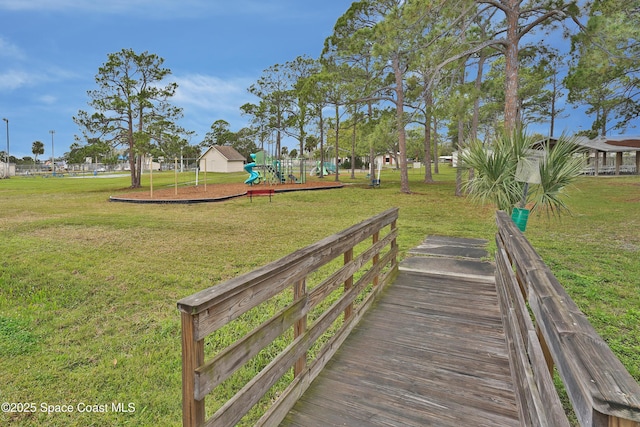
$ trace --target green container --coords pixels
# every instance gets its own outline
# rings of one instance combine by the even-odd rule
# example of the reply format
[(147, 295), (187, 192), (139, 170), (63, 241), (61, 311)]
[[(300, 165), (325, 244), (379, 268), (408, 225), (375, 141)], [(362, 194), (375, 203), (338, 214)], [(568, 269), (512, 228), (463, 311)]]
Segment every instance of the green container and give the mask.
[(525, 232), (529, 214), (530, 211), (528, 209), (518, 208), (514, 208), (511, 217), (513, 221), (522, 232)]

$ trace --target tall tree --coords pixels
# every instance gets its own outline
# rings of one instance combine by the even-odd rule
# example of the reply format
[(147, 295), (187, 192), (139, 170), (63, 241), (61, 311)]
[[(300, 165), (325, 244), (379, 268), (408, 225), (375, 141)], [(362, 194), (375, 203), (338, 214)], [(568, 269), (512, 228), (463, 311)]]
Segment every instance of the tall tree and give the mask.
[[(381, 86), (385, 70), (377, 66), (376, 59), (372, 53), (374, 42), (370, 36), (373, 27), (380, 19), (379, 15), (374, 6), (376, 2), (366, 1), (360, 1), (352, 4), (350, 8), (338, 19), (334, 27), (333, 34), (326, 39), (322, 57), (324, 66), (331, 75), (330, 103), (335, 104), (338, 100), (342, 103), (361, 103), (366, 105), (367, 112), (366, 117), (367, 122), (375, 121), (374, 106), (378, 101), (370, 95)], [(376, 154), (373, 150), (373, 146), (369, 144), (371, 148), (370, 155), (370, 173), (373, 177), (375, 166), (373, 160)]]
[[(465, 81), (466, 76), (465, 65), (467, 60), (461, 60), (460, 70), (457, 74), (459, 81), (455, 95), (452, 99), (451, 106), (454, 119), (451, 124), (455, 124), (457, 129), (455, 141), (455, 145), (459, 159), (465, 148), (465, 127), (468, 117), (469, 104), (472, 97), (468, 93), (472, 91)], [(462, 168), (457, 166), (456, 173), (456, 179), (455, 196), (463, 196), (462, 181)]]
[(399, 141), (398, 146), (400, 152), (401, 192), (409, 193), (408, 171), (406, 163), (406, 141), (404, 107), (404, 79), (408, 66), (408, 50), (414, 50), (410, 46), (415, 40), (406, 30), (416, 22), (409, 22), (403, 13), (403, 0), (369, 1), (364, 0), (354, 3), (338, 22), (334, 31), (333, 44), (340, 54), (347, 56), (353, 55), (354, 48), (362, 50), (366, 47), (372, 56), (380, 74), (388, 74), (388, 81), (386, 85), (373, 88), (373, 92), (364, 96), (379, 101), (392, 102), (396, 107), (396, 124)]
[[(407, 76), (415, 73), (416, 58), (429, 46), (447, 40), (450, 46), (456, 46), (468, 27), (469, 20), (477, 15), (476, 4), (469, 0), (458, 0), (454, 2), (441, 0), (363, 0), (352, 4), (351, 8), (339, 19), (341, 40), (345, 40), (339, 46), (347, 46), (348, 49), (337, 49), (352, 54), (352, 50), (368, 51), (381, 76), (380, 84), (365, 93), (364, 99), (393, 104), (396, 109), (396, 120), (399, 142), (401, 178), (401, 191), (408, 193), (409, 189), (406, 153), (406, 91)], [(446, 57), (432, 67), (429, 74), (436, 75), (447, 66), (470, 54), (470, 52), (462, 53), (460, 48), (450, 50)], [(499, 42), (491, 41), (472, 49), (479, 49)], [(430, 77), (426, 92), (431, 89), (435, 79)], [(339, 32), (337, 23), (334, 34)]]
[(371, 129), (365, 139), (374, 155), (371, 161), (375, 160), (375, 156), (383, 154), (394, 159), (393, 162), (397, 168), (398, 162), (397, 154), (398, 152), (398, 145), (397, 128), (395, 120), (395, 111), (388, 109), (376, 111), (375, 118), (370, 122)]
[[(323, 74), (322, 86), (324, 98), (326, 105), (333, 107), (334, 116), (331, 122), (334, 126), (333, 130), (334, 134), (335, 161), (336, 165), (335, 181), (339, 181), (339, 147), (341, 118), (346, 113), (343, 107), (351, 101), (352, 92), (353, 87), (349, 77), (345, 77), (351, 75), (351, 70), (343, 64), (331, 62), (333, 58), (323, 61)], [(321, 141), (321, 162), (324, 162), (324, 154)]]
[(202, 148), (207, 147), (214, 145), (231, 145), (233, 137), (233, 132), (231, 132), (229, 123), (224, 120), (221, 119), (217, 120), (211, 125), (210, 130), (205, 136), (201, 144)]
[(32, 153), (34, 154), (35, 158), (35, 163), (37, 163), (38, 155), (40, 155), (44, 154), (44, 144), (40, 141), (34, 141), (32, 144)]
[(619, 0), (598, 0), (593, 2), (587, 23), (581, 32), (575, 35), (572, 40), (572, 49), (573, 61), (565, 81), (569, 91), (569, 100), (574, 103), (587, 103), (590, 107), (586, 113), (595, 115), (592, 127), (593, 132), (604, 135), (612, 128), (624, 129), (632, 119), (640, 116), (640, 78), (638, 74), (640, 67), (640, 6), (637, 1), (630, 2)]
[(70, 147), (70, 151), (67, 156), (69, 162), (74, 163), (84, 163), (88, 157), (94, 160), (91, 161), (115, 164), (117, 161), (117, 156), (114, 155), (112, 148), (109, 143), (100, 140), (96, 138), (93, 138), (88, 141), (86, 145), (81, 145), (75, 141)]
[(549, 119), (550, 121), (549, 136), (554, 138), (555, 127), (555, 123), (557, 119), (564, 116), (564, 108), (558, 106), (558, 100), (562, 98), (564, 95), (563, 89), (567, 87), (564, 84), (559, 78), (559, 70), (563, 62), (566, 58), (560, 55), (557, 55), (551, 60), (550, 65), (552, 73), (552, 79), (550, 92), (551, 94), (550, 98)]
[[(518, 95), (519, 122), (526, 128), (528, 124), (547, 122), (550, 118), (550, 112), (557, 93), (553, 91), (553, 79), (555, 75), (555, 70), (552, 65), (554, 60), (555, 50), (549, 50), (544, 46), (529, 46), (520, 49)], [(505, 102), (504, 82), (505, 78), (505, 59), (501, 57), (494, 60), (482, 86), (483, 97), (486, 102), (485, 109), (485, 116), (493, 117), (498, 114)]]
[[(307, 137), (305, 143), (305, 150), (309, 153), (315, 150), (319, 144), (320, 160), (320, 164), (324, 164), (325, 121), (324, 110), (329, 104), (328, 94), (331, 89), (332, 85), (331, 81), (334, 76), (327, 69), (320, 60), (321, 67), (319, 72), (312, 76), (308, 84), (310, 85), (310, 102), (311, 112), (317, 121), (317, 127), (319, 134), (318, 138), (312, 135)], [(319, 168), (320, 178), (324, 178), (323, 168)]]
[(280, 64), (276, 64), (263, 71), (263, 74), (258, 81), (249, 87), (248, 91), (260, 99), (266, 108), (263, 112), (267, 115), (269, 122), (269, 127), (275, 131), (276, 135), (276, 155), (280, 157), (282, 137), (287, 127), (287, 113), (290, 108), (291, 102), (292, 90), (291, 83), (288, 77), (286, 68)]
[(499, 39), (502, 46), (505, 59), (505, 82), (504, 89), (505, 97), (504, 112), (505, 128), (509, 133), (520, 125), (518, 94), (519, 49), (522, 38), (543, 24), (563, 19), (569, 15), (576, 16), (578, 12), (577, 0), (475, 0), (480, 4), (484, 4), (501, 11), (505, 18), (501, 28), (497, 28), (496, 34), (507, 34), (504, 38)]
[[(463, 53), (471, 48), (468, 38), (470, 33), (479, 33), (478, 29), (470, 28), (470, 24), (474, 22), (471, 17), (479, 20), (473, 2), (465, 1), (454, 2), (433, 2), (428, 14), (430, 22), (424, 29), (418, 43), (420, 47), (413, 71), (416, 81), (416, 103), (414, 107), (419, 111), (421, 116), (418, 120), (424, 127), (425, 174), (424, 183), (432, 183), (433, 179), (430, 166), (432, 158), (432, 144), (435, 149), (435, 138), (432, 138), (432, 122), (438, 121), (435, 116), (437, 96), (435, 92), (439, 84), (456, 72), (457, 62), (449, 58), (469, 56), (469, 52)], [(480, 41), (486, 41), (487, 36)], [(479, 72), (483, 67), (478, 67)], [(433, 155), (437, 157), (437, 152)]]
[(243, 115), (251, 116), (250, 121), (251, 130), (250, 134), (259, 142), (260, 149), (264, 151), (264, 144), (272, 131), (270, 124), (269, 107), (266, 101), (261, 100), (258, 105), (249, 103), (242, 105), (241, 110)]
[(242, 154), (245, 158), (250, 159), (250, 154), (257, 152), (257, 147), (254, 140), (254, 129), (244, 127), (234, 134), (234, 138), (231, 144), (238, 152)]
[[(320, 65), (317, 61), (305, 56), (301, 56), (285, 64), (287, 76), (292, 87), (291, 101), (289, 105), (286, 133), (299, 141), (299, 152), (302, 153), (307, 136), (307, 128), (314, 116), (313, 109), (314, 91), (317, 89), (315, 77), (320, 71)], [(300, 164), (300, 175), (304, 174), (304, 166), (302, 162)]]
[(109, 54), (107, 62), (100, 67), (95, 79), (99, 89), (88, 91), (90, 99), (89, 105), (96, 111), (92, 114), (80, 110), (74, 121), (79, 125), (86, 140), (96, 136), (100, 139), (113, 145), (123, 145), (127, 147), (131, 173), (131, 188), (141, 187), (142, 157), (150, 151), (153, 129), (160, 122), (172, 125), (183, 115), (181, 109), (170, 105), (169, 100), (175, 93), (178, 85), (174, 82), (166, 83), (163, 87), (163, 81), (172, 73), (168, 68), (162, 68), (164, 60), (156, 55), (145, 52), (138, 54), (130, 49), (124, 49), (119, 52)]

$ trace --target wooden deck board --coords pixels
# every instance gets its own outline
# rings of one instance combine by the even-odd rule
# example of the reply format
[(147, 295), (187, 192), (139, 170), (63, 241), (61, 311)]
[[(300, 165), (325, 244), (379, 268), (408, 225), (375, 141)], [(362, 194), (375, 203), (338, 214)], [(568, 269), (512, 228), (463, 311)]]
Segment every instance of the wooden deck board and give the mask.
[(282, 424), (286, 426), (458, 426), (463, 425), (486, 426), (520, 426), (513, 388), (504, 334), (494, 284), (424, 275), (403, 270), (377, 303), (365, 316), (323, 371), (297, 403)]

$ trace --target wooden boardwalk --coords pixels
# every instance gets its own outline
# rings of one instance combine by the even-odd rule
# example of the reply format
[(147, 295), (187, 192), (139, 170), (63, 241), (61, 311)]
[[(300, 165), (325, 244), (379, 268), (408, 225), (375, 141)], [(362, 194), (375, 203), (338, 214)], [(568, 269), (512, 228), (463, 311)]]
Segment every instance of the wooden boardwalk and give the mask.
[(340, 349), (295, 405), (281, 425), (310, 427), (315, 426), (520, 426), (501, 316), (493, 276), (493, 266), (478, 259), (485, 254), (480, 241), (431, 237), (413, 251), (414, 256), (403, 261), (398, 277), (352, 332)]

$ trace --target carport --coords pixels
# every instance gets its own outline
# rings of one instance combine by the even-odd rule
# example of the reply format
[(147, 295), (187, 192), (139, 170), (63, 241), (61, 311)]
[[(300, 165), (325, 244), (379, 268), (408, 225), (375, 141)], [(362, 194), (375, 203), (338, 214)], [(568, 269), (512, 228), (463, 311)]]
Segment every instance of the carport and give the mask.
[[(601, 136), (591, 139), (584, 137), (579, 137), (576, 142), (579, 145), (589, 150), (589, 158), (588, 165), (585, 169), (585, 173), (592, 175), (609, 174), (609, 175), (632, 174), (639, 174), (640, 168), (640, 136)], [(635, 163), (623, 163), (623, 153), (635, 152)], [(615, 158), (611, 159), (610, 153), (615, 153)]]

